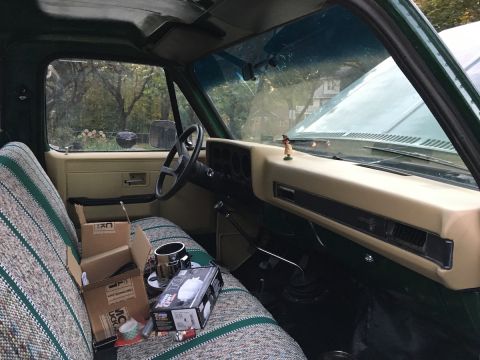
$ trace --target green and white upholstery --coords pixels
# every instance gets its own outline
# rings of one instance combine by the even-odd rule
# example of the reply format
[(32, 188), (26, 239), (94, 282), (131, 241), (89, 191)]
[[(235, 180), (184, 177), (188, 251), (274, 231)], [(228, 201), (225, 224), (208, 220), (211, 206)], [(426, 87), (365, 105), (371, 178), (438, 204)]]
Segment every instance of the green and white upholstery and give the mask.
[[(10, 189), (3, 187), (0, 191), (15, 191), (16, 198), (20, 201), (29, 203), (34, 202), (45, 211), (38, 213), (42, 218), (36, 219), (42, 224), (46, 222), (51, 223), (60, 237), (58, 242), (55, 246), (57, 250), (62, 250), (62, 256), (66, 256), (64, 249), (65, 245), (71, 246), (75, 255), (78, 256), (78, 241), (76, 232), (73, 224), (68, 215), (63, 202), (51, 181), (31, 151), (25, 144), (17, 142), (12, 142), (3, 146), (0, 152), (0, 166), (9, 170), (2, 175), (2, 178), (12, 176), (17, 180), (20, 185)], [(2, 182), (5, 186), (7, 183)]]
[(57, 193), (31, 152), (23, 144), (11, 143), (0, 149), (0, 339), (0, 357), (9, 359), (28, 358), (35, 359), (40, 358), (49, 359), (60, 358), (87, 359), (93, 356), (91, 329), (84, 304), (75, 284), (66, 270), (66, 244), (75, 244), (74, 230), (70, 232), (71, 221), (61, 215), (63, 210), (59, 205)]
[[(63, 203), (53, 185), (29, 149), (21, 143), (8, 143), (0, 151), (0, 359), (93, 359), (92, 336), (87, 314), (81, 295), (67, 271), (65, 265), (66, 246), (71, 246), (75, 251), (78, 244), (74, 228), (65, 210)], [(117, 355), (119, 359), (168, 359), (172, 358), (191, 359), (229, 358), (242, 359), (303, 359), (304, 355), (295, 341), (282, 330), (258, 301), (229, 272), (223, 271), (225, 286), (205, 329), (198, 332), (197, 338), (181, 343), (174, 342), (170, 336), (152, 338), (136, 345), (119, 349)], [(134, 222), (144, 229), (155, 247), (162, 243), (176, 240), (184, 242), (192, 255), (192, 260), (203, 265), (211, 260), (210, 256), (184, 232), (168, 220), (153, 217)]]
[(174, 242), (180, 242), (184, 243), (187, 250), (192, 257), (192, 261), (202, 265), (208, 265), (212, 259), (204, 249), (179, 227), (166, 219), (158, 217), (150, 217), (132, 222), (132, 231), (131, 236), (134, 237), (134, 229), (136, 226), (140, 226), (147, 236), (153, 248), (155, 249), (163, 243)]

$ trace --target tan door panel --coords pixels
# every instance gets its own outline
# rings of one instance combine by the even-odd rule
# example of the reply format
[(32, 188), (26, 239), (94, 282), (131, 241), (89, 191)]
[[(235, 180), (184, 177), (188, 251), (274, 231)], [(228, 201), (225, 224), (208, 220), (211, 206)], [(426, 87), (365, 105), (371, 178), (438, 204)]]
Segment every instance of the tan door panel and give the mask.
[[(150, 194), (155, 191), (155, 184), (158, 176), (158, 172), (145, 172), (132, 171), (128, 172), (100, 172), (96, 173), (92, 172), (79, 173), (67, 172), (67, 188), (69, 197), (79, 197), (86, 196), (92, 198), (109, 198), (129, 195)], [(129, 174), (144, 174), (146, 178), (144, 185), (130, 185), (126, 183), (130, 178)], [(99, 181), (110, 186), (97, 186)]]
[[(154, 193), (159, 170), (168, 152), (76, 153), (71, 153), (67, 155), (52, 150), (45, 153), (48, 174), (57, 188), (68, 209), (71, 216), (76, 221), (72, 207), (67, 202), (67, 198), (78, 197), (83, 197), (100, 199)], [(214, 201), (211, 193), (193, 184), (188, 184), (168, 201), (155, 201), (148, 203), (126, 205), (131, 219), (153, 216), (162, 216), (176, 223), (187, 231), (199, 233), (215, 232), (215, 215), (212, 209)], [(86, 216), (92, 220), (121, 219), (125, 216), (120, 207), (116, 205), (86, 207)], [(143, 181), (128, 184), (131, 179)], [(205, 159), (205, 153), (201, 152), (200, 158)]]

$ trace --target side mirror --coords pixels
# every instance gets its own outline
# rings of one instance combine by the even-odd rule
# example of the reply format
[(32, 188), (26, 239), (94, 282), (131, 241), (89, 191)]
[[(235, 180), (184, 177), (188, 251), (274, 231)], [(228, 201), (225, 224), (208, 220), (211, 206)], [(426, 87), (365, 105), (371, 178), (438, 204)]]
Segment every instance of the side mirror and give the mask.
[(149, 136), (149, 142), (151, 146), (156, 148), (163, 149), (171, 149), (174, 145), (176, 140), (177, 134), (175, 124), (173, 121), (167, 120), (156, 120), (151, 123), (150, 127)]
[(116, 141), (117, 143), (121, 148), (128, 149), (134, 146), (137, 142), (137, 134), (133, 132), (127, 131), (121, 131), (117, 133), (116, 137)]

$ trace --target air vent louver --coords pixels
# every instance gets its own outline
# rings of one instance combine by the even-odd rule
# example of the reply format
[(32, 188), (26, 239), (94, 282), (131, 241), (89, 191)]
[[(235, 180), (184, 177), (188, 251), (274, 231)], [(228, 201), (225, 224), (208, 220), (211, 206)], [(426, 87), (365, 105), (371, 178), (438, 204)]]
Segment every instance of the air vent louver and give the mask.
[(392, 240), (400, 245), (408, 246), (410, 248), (418, 250), (423, 250), (426, 240), (426, 236), (427, 236), (426, 232), (401, 224), (395, 223), (393, 227), (392, 236)]

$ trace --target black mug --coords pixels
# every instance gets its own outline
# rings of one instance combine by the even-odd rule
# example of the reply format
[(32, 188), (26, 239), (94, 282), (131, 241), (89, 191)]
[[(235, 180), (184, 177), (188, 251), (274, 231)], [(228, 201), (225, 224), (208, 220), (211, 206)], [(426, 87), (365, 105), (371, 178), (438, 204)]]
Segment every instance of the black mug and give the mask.
[(184, 244), (180, 242), (170, 242), (162, 245), (155, 249), (155, 260), (157, 277), (159, 281), (170, 279), (181, 269), (190, 268), (191, 266), (190, 256), (187, 252)]

